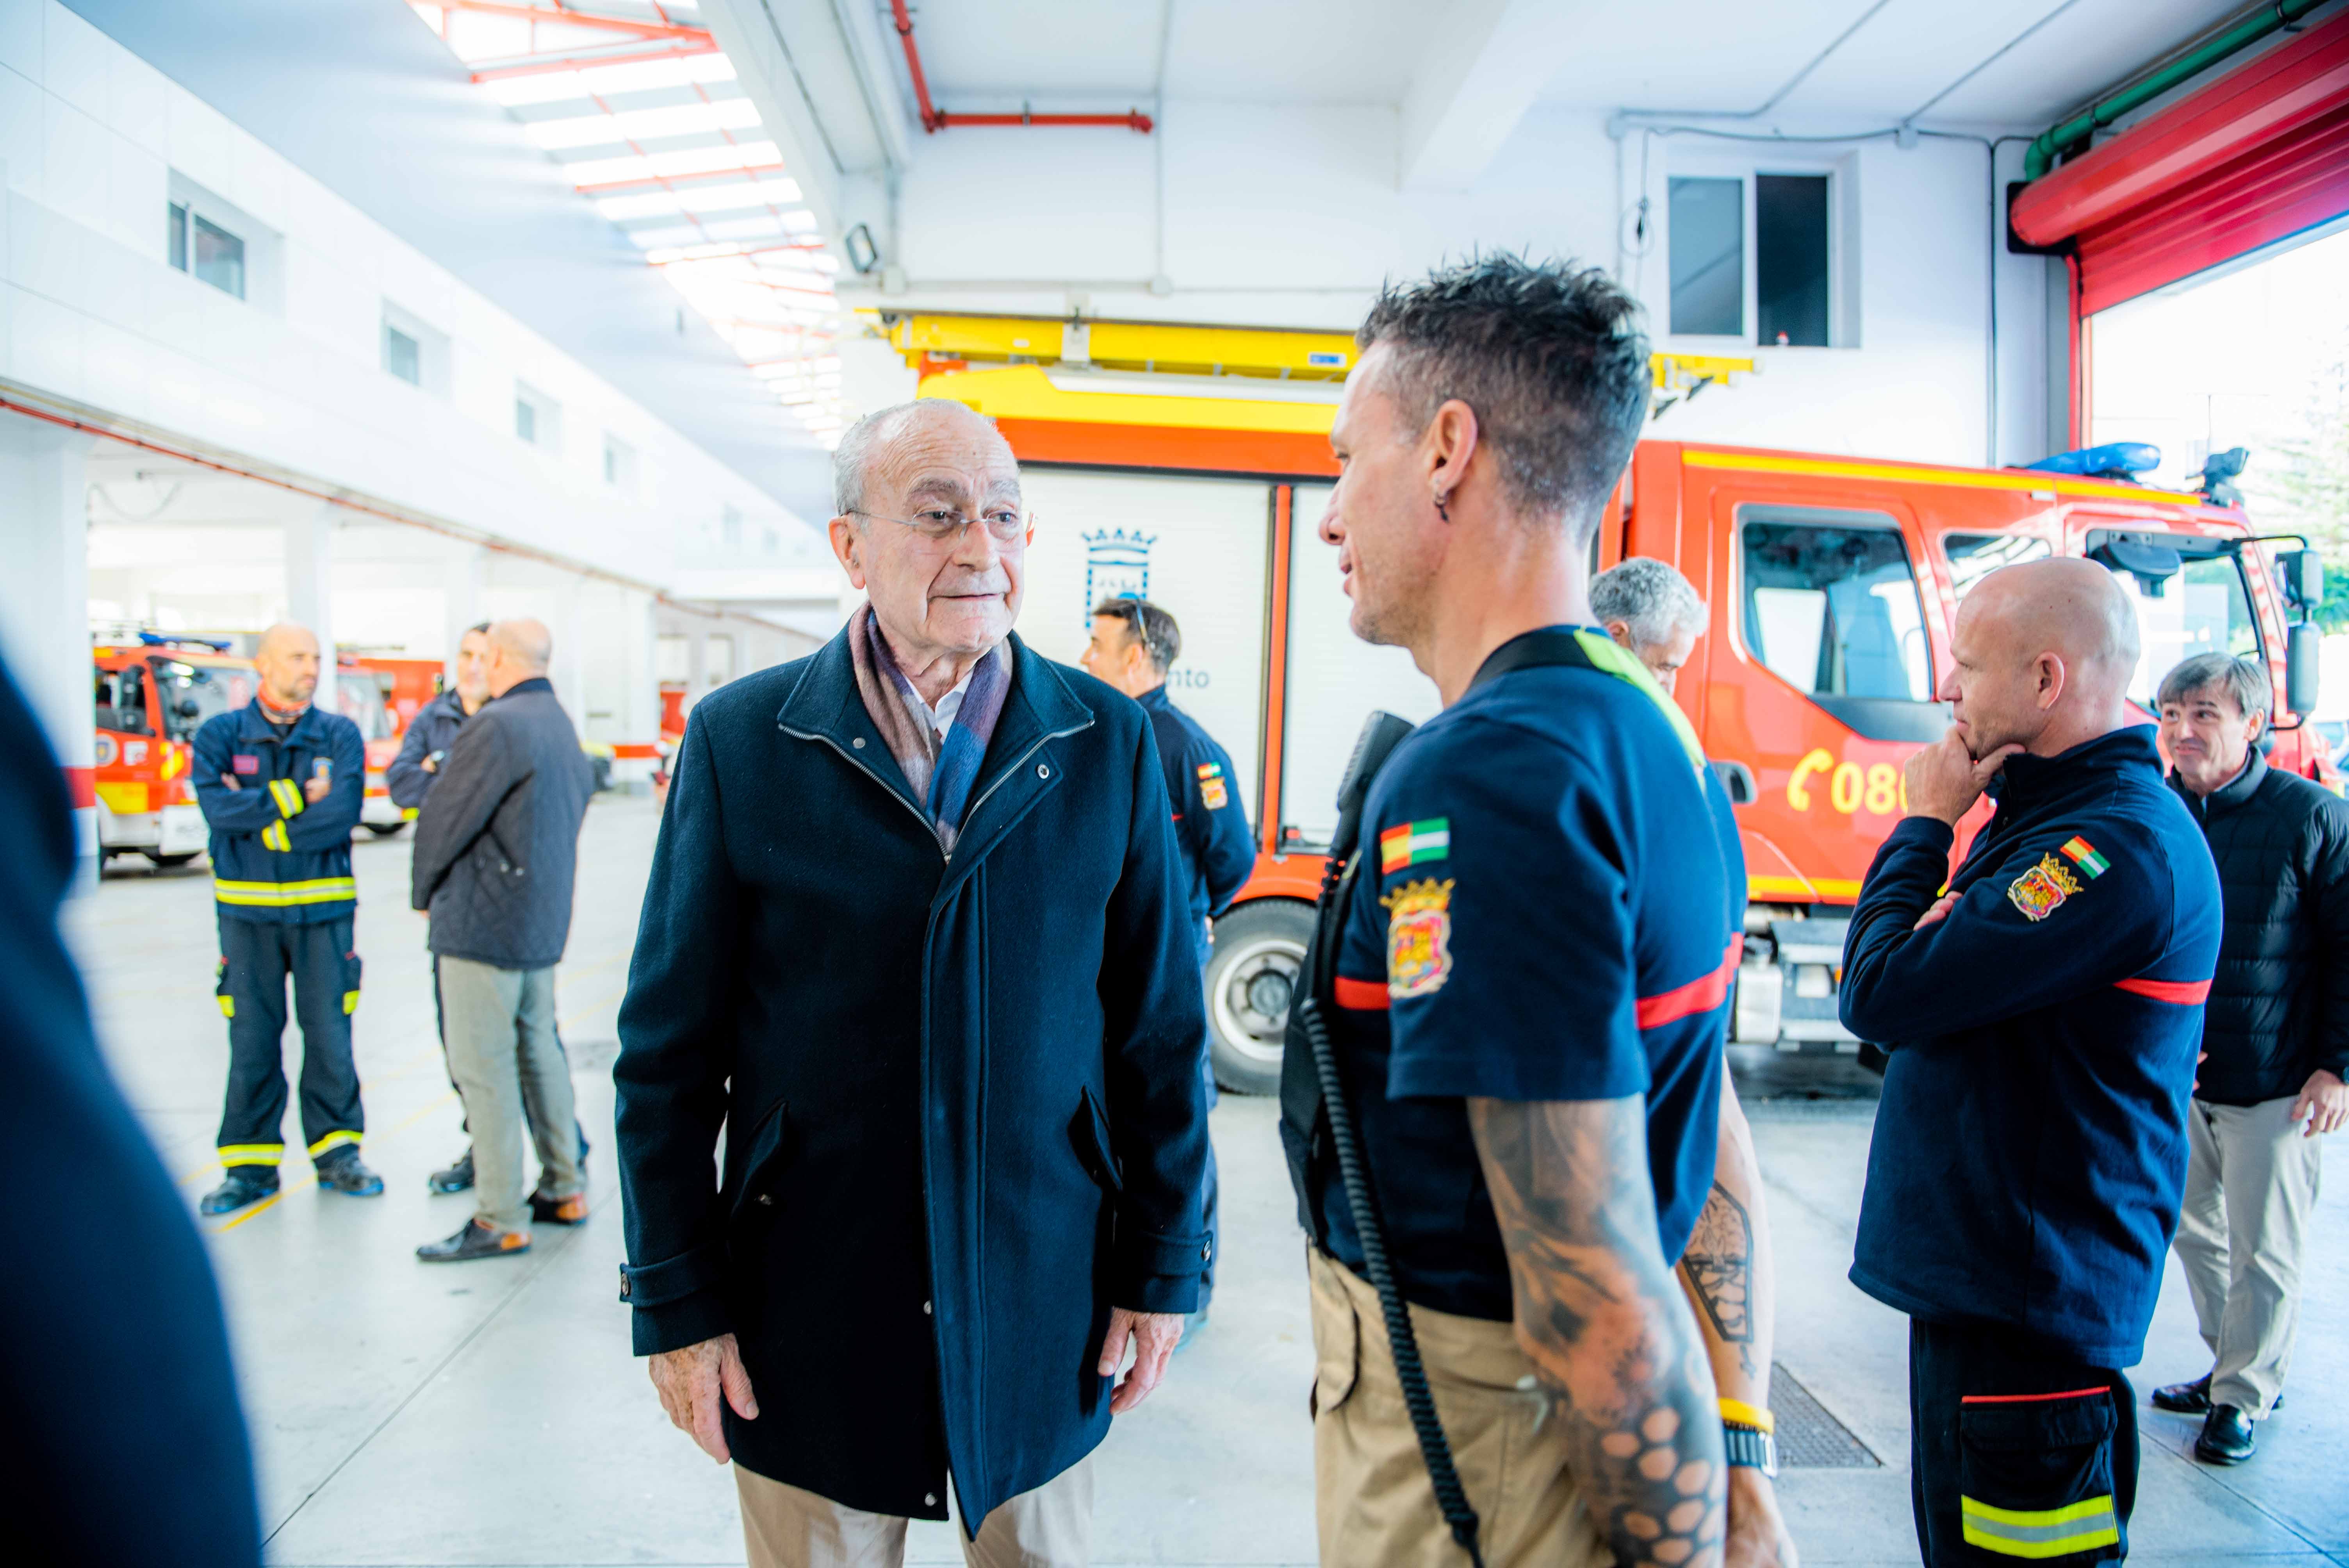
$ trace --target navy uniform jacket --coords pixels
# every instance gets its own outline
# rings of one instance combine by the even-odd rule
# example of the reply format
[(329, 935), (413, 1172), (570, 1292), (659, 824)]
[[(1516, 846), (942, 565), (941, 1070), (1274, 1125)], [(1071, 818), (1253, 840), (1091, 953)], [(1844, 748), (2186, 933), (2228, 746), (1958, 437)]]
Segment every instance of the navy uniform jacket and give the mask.
[(387, 789), (394, 803), (407, 812), (419, 810), (439, 774), (425, 769), (422, 763), (436, 752), (446, 752), (468, 717), (457, 692), (452, 688), (438, 694), (415, 713), (403, 735), (400, 751), (386, 770)]
[(76, 866), (68, 798), (56, 756), (4, 669), (0, 676), (0, 1188), (40, 1198), (0, 1210), (0, 1248), (18, 1265), (14, 1287), (0, 1293), (0, 1403), (16, 1437), (0, 1470), (0, 1511), (18, 1563), (92, 1564), (170, 1563), (178, 1568), (254, 1568), (261, 1539), (252, 1464), (219, 1296), (203, 1247), (183, 1202), (99, 1057), (79, 980), (56, 927), (57, 908)]
[[(1501, 1322), (1514, 1315), (1506, 1255), (1466, 1116), (1466, 1097), (1529, 1101), (1645, 1098), (1661, 1250), (1668, 1261), (1680, 1257), (1713, 1182), (1730, 988), (1741, 951), (1744, 869), (1728, 799), (1680, 711), (1636, 663), (1599, 632), (1578, 639), (1600, 668), (1530, 666), (1484, 681), (1397, 746), (1371, 789), (1334, 980), (1338, 1054), (1404, 1295), (1433, 1309)], [(1360, 1273), (1362, 1255), (1335, 1160), (1314, 1161), (1313, 1227), (1334, 1255)]]
[[(1873, 1137), (1851, 1280), (1868, 1294), (1919, 1319), (2002, 1325), (2090, 1366), (2122, 1369), (2139, 1360), (2180, 1207), (2187, 1161), (2186, 1113), (2221, 934), (2220, 887), (2202, 833), (2161, 778), (2152, 727), (2125, 727), (2052, 758), (2015, 755), (1993, 785), (1998, 809), (1953, 878), (1947, 871), (1952, 828), (1915, 816), (1899, 823), (1871, 865), (1848, 931), (1839, 1006), (1847, 1026), (1890, 1053)], [(1961, 900), (1939, 923), (1911, 930), (1946, 881)]]
[(1189, 910), (1203, 962), (1210, 949), (1206, 923), (1222, 914), (1254, 872), (1255, 847), (1228, 753), (1195, 720), (1171, 702), (1163, 685), (1136, 698), (1149, 717), (1164, 772), (1177, 839), (1186, 871)]
[[(222, 916), (262, 923), (307, 924), (350, 917), (356, 905), (349, 839), (362, 813), (365, 768), (364, 741), (351, 719), (311, 707), (283, 734), (261, 714), (257, 701), (207, 720), (194, 740), (191, 781), (209, 828), (216, 903)], [(321, 759), (331, 763), (331, 788), (313, 804), (302, 789)], [(221, 781), (223, 774), (237, 779), (234, 790)]]
[(638, 1354), (674, 1349), (732, 1330), (762, 1405), (757, 1420), (724, 1417), (731, 1452), (750, 1470), (867, 1511), (943, 1519), (949, 1467), (966, 1522), (1057, 1476), (1099, 1444), (1109, 1425), (1107, 1381), (1092, 1372), (1112, 1307), (1176, 1314), (1195, 1306), (1206, 1239), (1200, 1206), (1208, 1128), (1199, 1057), (1205, 1006), (1160, 764), (1143, 711), (1111, 687), (1013, 642), (1011, 684), (950, 858), (858, 696), (845, 630), (814, 655), (738, 679), (697, 704), (662, 821), (619, 1026), (617, 1139), (629, 1261), (623, 1276)]

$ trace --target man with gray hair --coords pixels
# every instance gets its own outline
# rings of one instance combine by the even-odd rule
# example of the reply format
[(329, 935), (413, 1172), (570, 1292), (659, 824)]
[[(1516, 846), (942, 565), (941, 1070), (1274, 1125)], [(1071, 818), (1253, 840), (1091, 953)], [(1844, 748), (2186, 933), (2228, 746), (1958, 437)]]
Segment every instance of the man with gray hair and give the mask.
[(1205, 1014), (1168, 796), (1144, 710), (1093, 677), (1042, 659), (1015, 635), (1030, 531), (1014, 457), (990, 422), (955, 402), (918, 401), (870, 415), (837, 448), (832, 547), (868, 603), (816, 655), (737, 680), (698, 705), (666, 808), (620, 1023), (617, 1124), (635, 1339), (670, 1418), (718, 1462), (731, 1460), (753, 1568), (902, 1563), (908, 1518), (944, 1519), (951, 1477), (971, 1563), (1076, 1568), (1090, 1556), (1091, 1450), (1158, 1383), (1210, 1260), (1199, 1208), (1207, 1127), (1198, 1055)]
[[(435, 955), (449, 1065), (463, 1100), (476, 1157), (476, 1215), (450, 1236), (416, 1249), (425, 1262), (453, 1262), (520, 1253), (532, 1243), (528, 1221), (575, 1225), (586, 1218), (579, 1137), (568, 1064), (555, 1034), (554, 971), (568, 939), (579, 829), (594, 789), (592, 769), (546, 676), (552, 640), (541, 622), (525, 619), (500, 622), (490, 628), (489, 702), (458, 731), (419, 818), (411, 866), (412, 907), (429, 911), (429, 945)], [(525, 1102), (542, 1168), (538, 1187), (525, 1199), (523, 1130)]]
[(2293, 1345), (2305, 1225), (2318, 1191), (2320, 1137), (2349, 1121), (2349, 803), (2308, 780), (2271, 769), (2258, 747), (2273, 701), (2269, 676), (2258, 659), (2209, 652), (2182, 661), (2162, 680), (2158, 696), (2162, 738), (2174, 764), (2169, 783), (2202, 828), (2219, 871), (2226, 913), (2220, 956), (2208, 1002), (2194, 1093), (2187, 1116), (2189, 1159), (2184, 1206), (2175, 1244), (2214, 1367), (2197, 1379), (2156, 1389), (2157, 1407), (2206, 1418), (2193, 1451), (2207, 1463), (2237, 1464), (2254, 1452), (2254, 1425), (2278, 1406)]
[(1706, 607), (1692, 584), (1670, 563), (1650, 557), (1632, 557), (1594, 578), (1590, 590), (1591, 614), (1614, 642), (1634, 655), (1669, 695), (1674, 690), (1677, 676), (1706, 624)]

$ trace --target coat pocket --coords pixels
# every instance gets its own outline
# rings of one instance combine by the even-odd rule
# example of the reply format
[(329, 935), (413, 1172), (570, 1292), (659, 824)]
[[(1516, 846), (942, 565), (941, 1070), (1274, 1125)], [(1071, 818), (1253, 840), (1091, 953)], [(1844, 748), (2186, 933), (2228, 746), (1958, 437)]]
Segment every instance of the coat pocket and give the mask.
[(1093, 1090), (1088, 1086), (1082, 1089), (1081, 1102), (1071, 1120), (1070, 1134), (1079, 1159), (1088, 1173), (1108, 1193), (1122, 1193), (1122, 1176), (1112, 1154), (1107, 1118)]
[(779, 1188), (788, 1144), (787, 1102), (779, 1101), (756, 1122), (748, 1143), (730, 1210), (731, 1222), (737, 1225), (771, 1211), (779, 1200)]
[(2117, 1422), (2108, 1389), (2043, 1396), (1970, 1396), (1960, 1408), (1962, 1535), (1967, 1543), (1992, 1554), (2047, 1563), (2083, 1564), (2120, 1559), (2123, 1549), (2113, 1492), (2112, 1443)]

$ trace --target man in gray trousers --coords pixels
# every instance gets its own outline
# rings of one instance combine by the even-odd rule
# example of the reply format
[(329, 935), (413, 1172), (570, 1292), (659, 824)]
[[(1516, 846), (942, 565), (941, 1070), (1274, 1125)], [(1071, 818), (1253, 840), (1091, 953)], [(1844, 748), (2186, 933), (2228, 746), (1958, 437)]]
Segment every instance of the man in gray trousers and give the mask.
[[(453, 1235), (416, 1249), (425, 1262), (461, 1261), (528, 1250), (530, 1219), (574, 1225), (586, 1217), (572, 1083), (555, 1030), (554, 969), (564, 949), (572, 911), (577, 835), (594, 787), (592, 769), (546, 676), (552, 640), (543, 624), (524, 619), (493, 624), (488, 703), (459, 730), (419, 817), (412, 861), (412, 907), (430, 912), (429, 944), (438, 962), (448, 1057), (474, 1141), (476, 1215)], [(538, 1188), (525, 1189), (523, 1145), (524, 1100), (536, 1109), (532, 1128), (542, 1168)]]

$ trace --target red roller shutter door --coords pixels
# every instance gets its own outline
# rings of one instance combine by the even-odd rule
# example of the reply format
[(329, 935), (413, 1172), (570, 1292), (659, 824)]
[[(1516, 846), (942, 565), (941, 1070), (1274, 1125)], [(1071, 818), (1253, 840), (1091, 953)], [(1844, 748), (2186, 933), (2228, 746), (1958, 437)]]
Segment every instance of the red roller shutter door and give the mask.
[(2032, 244), (2075, 243), (2079, 271), (2078, 312), (2086, 316), (2349, 212), (2349, 14), (2292, 39), (2020, 191), (2011, 211), (2015, 233)]

